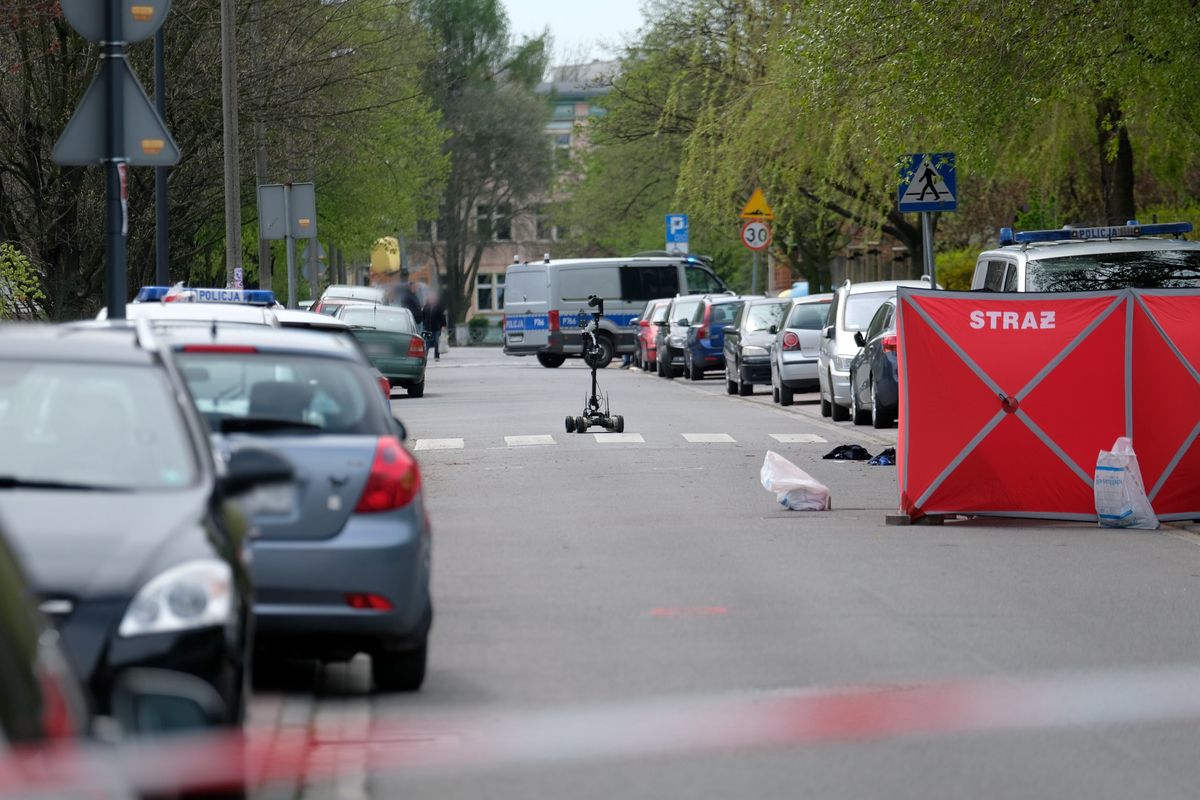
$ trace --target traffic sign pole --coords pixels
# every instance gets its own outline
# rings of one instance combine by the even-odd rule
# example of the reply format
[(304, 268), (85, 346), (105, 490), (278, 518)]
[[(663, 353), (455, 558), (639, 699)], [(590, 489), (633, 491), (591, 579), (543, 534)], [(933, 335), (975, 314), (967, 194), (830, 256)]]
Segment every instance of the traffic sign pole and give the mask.
[(757, 250), (752, 251), (752, 278), (751, 295), (755, 295), (759, 292), (757, 288), (758, 282), (758, 265), (759, 259)]
[(924, 271), (930, 278), (931, 288), (937, 288), (933, 233), (932, 212), (920, 212), (922, 234)]
[[(170, 285), (169, 260), (169, 223), (168, 190), (167, 183), (169, 168), (164, 166), (157, 166), (155, 170), (156, 244), (155, 272), (157, 285)], [(156, 110), (162, 119), (166, 119), (165, 100), (165, 35), (161, 26), (154, 34), (154, 77)]]
[(125, 212), (122, 202), (120, 165), (125, 159), (124, 144), (124, 99), (122, 73), (114, 66), (125, 57), (125, 43), (119, 40), (121, 33), (121, 4), (115, 0), (109, 0), (107, 7), (106, 41), (102, 43), (102, 59), (106, 59), (110, 65), (105, 71), (107, 100), (109, 106), (106, 157), (105, 162), (106, 184), (106, 300), (108, 319), (124, 319), (127, 299), (127, 259), (125, 229)]
[(294, 310), (298, 308), (297, 295), (297, 281), (294, 246), (294, 239), (291, 228), (291, 188), (288, 184), (283, 192), (284, 204), (284, 212), (287, 228), (285, 234), (285, 244), (287, 268), (288, 294), (287, 308)]

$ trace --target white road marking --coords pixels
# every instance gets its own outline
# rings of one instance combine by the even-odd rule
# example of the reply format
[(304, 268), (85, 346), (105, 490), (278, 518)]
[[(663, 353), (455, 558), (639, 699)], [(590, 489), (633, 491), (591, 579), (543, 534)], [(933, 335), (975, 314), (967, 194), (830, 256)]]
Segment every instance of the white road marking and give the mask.
[(505, 441), (508, 446), (524, 446), (547, 445), (554, 445), (556, 442), (552, 435), (519, 435), (517, 436), (505, 436)]
[(827, 439), (815, 434), (801, 433), (786, 433), (782, 434), (770, 434), (770, 437), (781, 443), (827, 443)]
[(593, 435), (598, 443), (610, 444), (621, 443), (644, 443), (643, 435), (636, 433), (597, 433)]
[(737, 441), (731, 436), (724, 433), (683, 433), (682, 435), (685, 440), (691, 443), (734, 443)]
[(455, 450), (464, 448), (464, 439), (460, 438), (445, 438), (441, 439), (417, 439), (413, 447), (414, 451), (437, 450)]

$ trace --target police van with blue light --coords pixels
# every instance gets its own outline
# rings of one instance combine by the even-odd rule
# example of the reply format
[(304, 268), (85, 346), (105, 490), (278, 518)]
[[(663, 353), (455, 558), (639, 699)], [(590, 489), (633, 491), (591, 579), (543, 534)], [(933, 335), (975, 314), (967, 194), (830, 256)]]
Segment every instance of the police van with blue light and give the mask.
[(1000, 247), (982, 253), (978, 258), (971, 289), (979, 291), (1014, 292), (1071, 292), (1143, 288), (1200, 288), (1200, 243), (1182, 238), (1194, 229), (1190, 222), (1141, 224), (1132, 219), (1124, 225), (1092, 227), (1066, 227), (1054, 230), (1014, 231), (1010, 228), (1000, 229)]
[(571, 259), (551, 260), (548, 255), (541, 261), (510, 264), (505, 279), (504, 316), (504, 353), (514, 356), (535, 355), (544, 368), (559, 367), (567, 358), (583, 356), (583, 337), (578, 327), (579, 319), (590, 320), (586, 309), (589, 296), (605, 297), (606, 313), (596, 333), (600, 355), (595, 361), (601, 369), (616, 355), (632, 354), (636, 348), (637, 318), (649, 301), (689, 294), (718, 294), (729, 290), (704, 259), (694, 256), (637, 256), (626, 258)]
[[(178, 284), (174, 286), (142, 286), (133, 301), (126, 306), (126, 317), (131, 320), (146, 319), (156, 326), (202, 324), (216, 322), (224, 325), (263, 325), (278, 327), (280, 323), (274, 312), (281, 307), (271, 290), (247, 290), (199, 287), (188, 288)], [(96, 319), (107, 319), (107, 309), (102, 309)]]

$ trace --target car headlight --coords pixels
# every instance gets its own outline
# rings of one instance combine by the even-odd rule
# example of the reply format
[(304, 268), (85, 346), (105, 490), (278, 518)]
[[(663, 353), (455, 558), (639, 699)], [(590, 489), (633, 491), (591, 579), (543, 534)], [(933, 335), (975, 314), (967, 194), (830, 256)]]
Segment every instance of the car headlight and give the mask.
[(765, 357), (769, 355), (767, 348), (749, 345), (742, 348), (742, 355), (745, 357)]
[(834, 368), (839, 371), (848, 371), (855, 356), (844, 356), (840, 355), (834, 357)]
[(232, 573), (228, 564), (214, 559), (204, 559), (184, 563), (160, 573), (142, 587), (128, 607), (118, 629), (119, 636), (126, 637), (223, 625), (227, 623), (232, 610)]

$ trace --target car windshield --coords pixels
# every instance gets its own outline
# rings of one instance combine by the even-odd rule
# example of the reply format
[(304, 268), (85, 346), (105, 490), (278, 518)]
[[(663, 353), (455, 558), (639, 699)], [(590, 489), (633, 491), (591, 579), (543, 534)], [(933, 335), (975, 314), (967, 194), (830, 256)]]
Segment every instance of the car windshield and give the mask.
[(786, 302), (765, 303), (755, 304), (748, 309), (744, 326), (746, 332), (753, 332), (767, 330), (773, 325), (778, 325), (782, 319), (786, 308)]
[(166, 376), (157, 367), (66, 362), (33, 363), (21, 361), (0, 361), (0, 480), (12, 486), (43, 484), (48, 487), (114, 490), (170, 490), (193, 485), (198, 475), (193, 445)]
[(178, 355), (191, 394), (213, 430), (293, 433), (299, 431), (383, 435), (388, 432), (379, 411), (378, 392), (357, 365), (336, 359), (304, 355), (246, 352), (185, 352)]
[(1026, 262), (1026, 290), (1047, 292), (1111, 290), (1126, 288), (1200, 288), (1200, 250), (1151, 250), (1135, 252), (1100, 253), (1077, 256), (1036, 259)]
[(813, 302), (796, 305), (788, 319), (786, 327), (791, 329), (802, 330), (819, 330), (824, 327), (830, 304), (827, 300), (826, 302)]
[(345, 307), (338, 317), (350, 326), (358, 328), (366, 328), (395, 333), (415, 333), (415, 324), (411, 314), (407, 309), (382, 306), (364, 306), (360, 307)]
[(883, 302), (895, 295), (894, 291), (853, 294), (848, 297), (844, 318), (844, 329), (851, 332), (865, 330), (879, 307)]

